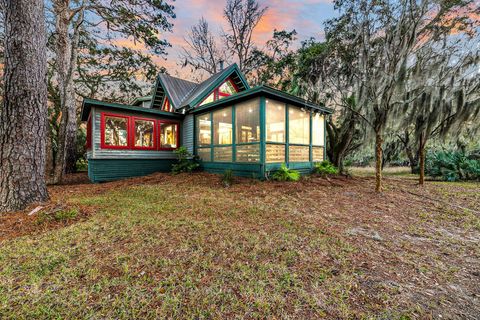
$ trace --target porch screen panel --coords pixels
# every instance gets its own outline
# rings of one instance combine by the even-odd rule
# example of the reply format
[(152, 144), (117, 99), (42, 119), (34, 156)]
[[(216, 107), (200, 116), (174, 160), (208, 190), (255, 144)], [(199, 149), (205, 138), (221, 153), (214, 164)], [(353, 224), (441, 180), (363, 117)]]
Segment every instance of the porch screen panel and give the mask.
[(289, 144), (300, 144), (309, 145), (310, 143), (309, 134), (310, 136), (310, 114), (305, 111), (303, 111), (299, 108), (289, 106)]
[(232, 138), (232, 107), (227, 107), (229, 108), (222, 109), (214, 112), (213, 115), (214, 137), (214, 145), (225, 145), (232, 144), (233, 139)]
[(285, 104), (273, 100), (267, 99), (266, 102), (266, 141), (271, 142), (286, 143), (286, 129), (285, 108)]
[(317, 114), (313, 115), (312, 118), (312, 144), (314, 145), (323, 146), (324, 144), (324, 116), (317, 113)]
[(249, 144), (247, 145), (237, 145), (236, 148), (236, 161), (239, 162), (259, 162), (260, 158), (260, 148), (259, 144)]
[(260, 142), (260, 124), (259, 103), (259, 99), (255, 99), (238, 105), (235, 108), (236, 112), (235, 116), (236, 122), (236, 143), (243, 143)]
[(309, 162), (309, 147), (307, 146), (289, 146), (289, 162)]
[(230, 146), (226, 147), (214, 147), (214, 162), (232, 162), (232, 147)]
[(198, 146), (210, 146), (211, 142), (211, 118), (210, 114), (204, 114), (199, 116), (198, 117), (197, 115), (196, 120), (197, 142)]
[(206, 162), (210, 162), (211, 160), (211, 148), (198, 148), (197, 150), (197, 154), (200, 159), (201, 160)]
[(267, 144), (266, 147), (266, 162), (269, 163), (280, 163), (285, 162), (285, 145), (279, 144)]
[(324, 160), (323, 155), (324, 157), (324, 148), (322, 147), (312, 147), (312, 158), (313, 162), (319, 162)]

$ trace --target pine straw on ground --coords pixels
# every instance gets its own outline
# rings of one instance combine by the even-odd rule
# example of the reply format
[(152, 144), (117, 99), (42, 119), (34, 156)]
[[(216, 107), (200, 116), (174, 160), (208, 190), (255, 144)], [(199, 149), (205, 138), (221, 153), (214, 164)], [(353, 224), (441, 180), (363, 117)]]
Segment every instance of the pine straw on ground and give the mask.
[(422, 189), (414, 181), (400, 177), (388, 178), (383, 194), (373, 192), (373, 178), (330, 178), (308, 177), (296, 183), (262, 182), (238, 178), (230, 188), (224, 188), (219, 176), (203, 173), (190, 175), (156, 174), (146, 177), (101, 184), (89, 184), (82, 175), (72, 176), (69, 185), (50, 187), (51, 201), (37, 214), (28, 217), (28, 211), (0, 217), (0, 318), (7, 318), (268, 318), (377, 318), (400, 319), (417, 318), (476, 319), (480, 313), (480, 215), (480, 185), (476, 183), (446, 183), (430, 182)]

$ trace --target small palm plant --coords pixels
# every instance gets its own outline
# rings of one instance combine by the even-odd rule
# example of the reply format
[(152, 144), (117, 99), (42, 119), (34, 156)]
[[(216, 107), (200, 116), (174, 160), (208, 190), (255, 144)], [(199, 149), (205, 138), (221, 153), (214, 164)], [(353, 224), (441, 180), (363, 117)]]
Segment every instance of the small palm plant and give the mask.
[(313, 172), (322, 176), (323, 177), (330, 175), (337, 174), (338, 174), (338, 170), (332, 163), (327, 160), (326, 160), (319, 163), (316, 163), (313, 169)]
[(298, 171), (291, 169), (288, 168), (284, 162), (279, 169), (272, 174), (272, 179), (276, 181), (298, 181), (300, 178), (300, 174)]

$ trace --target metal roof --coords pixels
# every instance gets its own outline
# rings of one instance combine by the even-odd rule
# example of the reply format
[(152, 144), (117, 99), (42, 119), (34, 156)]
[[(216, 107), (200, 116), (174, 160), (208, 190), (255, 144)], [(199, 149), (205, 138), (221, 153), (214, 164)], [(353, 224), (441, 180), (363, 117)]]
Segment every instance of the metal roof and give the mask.
[(170, 76), (166, 74), (160, 74), (159, 77), (160, 82), (164, 87), (172, 105), (178, 109), (182, 102), (188, 94), (198, 86), (198, 84), (193, 82), (174, 77)]

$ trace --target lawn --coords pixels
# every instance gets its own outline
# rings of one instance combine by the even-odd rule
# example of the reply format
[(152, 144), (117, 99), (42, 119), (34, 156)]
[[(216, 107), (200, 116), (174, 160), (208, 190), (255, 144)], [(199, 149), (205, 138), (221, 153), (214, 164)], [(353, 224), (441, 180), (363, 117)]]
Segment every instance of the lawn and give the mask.
[(370, 177), (332, 178), (309, 177), (299, 182), (281, 183), (239, 179), (229, 188), (223, 187), (219, 176), (201, 173), (190, 175), (155, 174), (148, 177), (102, 184), (80, 183), (50, 188), (52, 202), (32, 216), (21, 213), (0, 217), (0, 318), (19, 319), (65, 318), (124, 319), (141, 318), (232, 319), (338, 318), (343, 319), (372, 318), (388, 319), (445, 318), (476, 319), (480, 313), (480, 186), (476, 183), (454, 183), (428, 182), (425, 188), (418, 187), (412, 179), (394, 175), (386, 178), (386, 191), (380, 195), (373, 193), (374, 180)]

